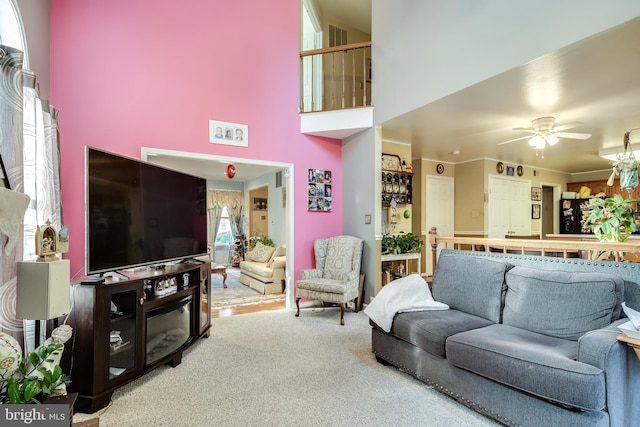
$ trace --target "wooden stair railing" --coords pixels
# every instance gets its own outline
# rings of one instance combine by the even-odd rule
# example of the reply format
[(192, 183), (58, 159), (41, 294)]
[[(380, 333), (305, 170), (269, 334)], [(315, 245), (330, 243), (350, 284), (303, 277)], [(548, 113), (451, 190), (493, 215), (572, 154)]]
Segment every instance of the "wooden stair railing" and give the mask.
[(587, 259), (597, 259), (598, 254), (607, 253), (612, 254), (615, 261), (621, 261), (621, 254), (628, 253), (640, 253), (640, 243), (614, 243), (593, 241), (529, 239), (498, 239), (478, 237), (448, 237), (438, 236), (436, 227), (432, 227), (429, 233), (429, 244), (432, 250), (432, 264), (434, 272), (437, 262), (437, 252), (441, 243), (445, 248), (476, 251), (494, 252), (499, 249), (504, 253), (512, 253), (518, 250), (522, 255), (526, 253), (537, 252), (542, 256), (558, 256), (562, 253), (562, 258), (579, 257)]

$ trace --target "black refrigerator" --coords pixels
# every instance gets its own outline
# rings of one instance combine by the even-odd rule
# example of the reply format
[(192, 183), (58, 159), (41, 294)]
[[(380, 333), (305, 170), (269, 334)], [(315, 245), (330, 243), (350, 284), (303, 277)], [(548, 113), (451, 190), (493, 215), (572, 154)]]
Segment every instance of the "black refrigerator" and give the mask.
[(592, 232), (587, 229), (583, 228), (584, 219), (589, 215), (591, 208), (589, 203), (590, 199), (562, 199), (560, 202), (560, 234), (589, 234)]

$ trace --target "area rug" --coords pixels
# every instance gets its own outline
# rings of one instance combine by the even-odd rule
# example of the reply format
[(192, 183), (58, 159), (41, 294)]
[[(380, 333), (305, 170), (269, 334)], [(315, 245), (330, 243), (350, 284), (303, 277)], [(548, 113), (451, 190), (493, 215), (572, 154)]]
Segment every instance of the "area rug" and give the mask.
[(219, 309), (238, 306), (240, 305), (257, 304), (266, 302), (281, 301), (285, 301), (285, 294), (281, 293), (264, 295), (240, 282), (240, 270), (233, 268), (226, 268), (227, 277), (226, 282), (227, 288), (223, 288), (223, 276), (219, 274), (212, 274), (211, 299), (211, 304), (213, 309)]

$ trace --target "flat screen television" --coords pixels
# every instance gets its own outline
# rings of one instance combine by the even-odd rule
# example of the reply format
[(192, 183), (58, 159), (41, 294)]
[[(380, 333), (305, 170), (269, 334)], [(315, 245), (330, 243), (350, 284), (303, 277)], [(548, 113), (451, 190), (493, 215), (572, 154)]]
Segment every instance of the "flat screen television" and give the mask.
[(86, 251), (85, 274), (90, 275), (127, 269), (179, 260), (184, 260), (207, 254), (206, 187), (205, 179), (86, 146), (85, 153), (85, 203)]

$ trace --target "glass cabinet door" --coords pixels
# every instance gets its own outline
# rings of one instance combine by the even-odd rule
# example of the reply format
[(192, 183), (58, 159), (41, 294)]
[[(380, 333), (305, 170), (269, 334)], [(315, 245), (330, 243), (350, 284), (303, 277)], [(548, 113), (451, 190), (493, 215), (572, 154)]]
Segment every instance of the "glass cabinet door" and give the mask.
[(113, 381), (126, 377), (139, 368), (139, 363), (136, 350), (138, 348), (140, 339), (138, 325), (138, 317), (141, 311), (140, 298), (138, 287), (110, 293), (110, 298), (104, 298), (109, 304), (109, 329), (107, 338), (108, 342), (108, 380)]
[(200, 267), (200, 290), (199, 292), (201, 301), (200, 314), (200, 320), (199, 324), (200, 328), (199, 335), (203, 334), (209, 327), (211, 320), (211, 270), (208, 264)]

